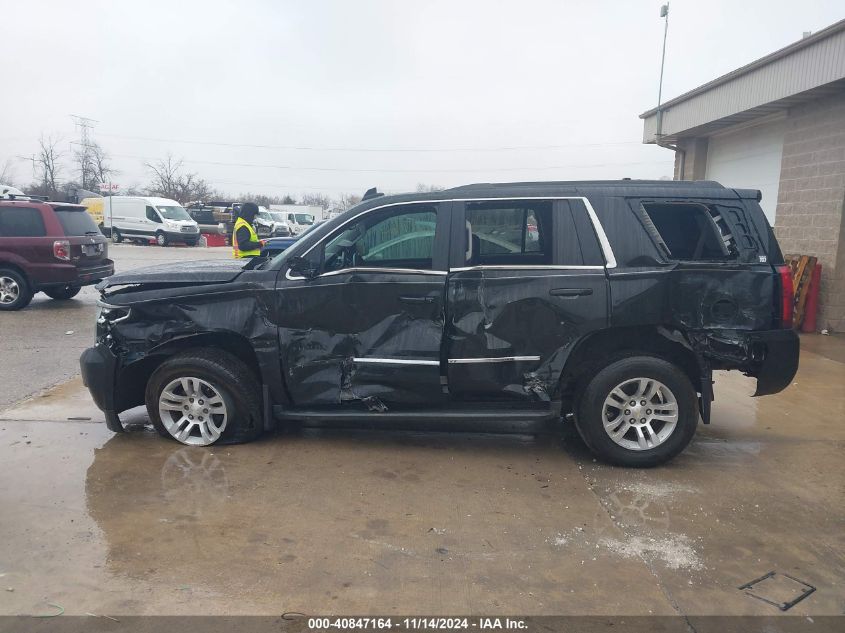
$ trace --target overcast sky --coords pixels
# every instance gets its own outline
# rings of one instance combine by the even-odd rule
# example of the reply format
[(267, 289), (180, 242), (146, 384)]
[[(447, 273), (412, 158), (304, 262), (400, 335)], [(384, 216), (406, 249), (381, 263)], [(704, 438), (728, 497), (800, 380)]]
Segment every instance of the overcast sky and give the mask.
[[(150, 179), (142, 163), (172, 154), (221, 191), (296, 195), (304, 192), (361, 193), (371, 185), (388, 192), (411, 190), (419, 183), (450, 186), (471, 182), (672, 176), (672, 152), (643, 144), (640, 113), (656, 105), (663, 22), (658, 16), (661, 0), (578, 1), (565, 0), (327, 1), (75, 1), (0, 0), (4, 28), (0, 43), (3, 88), (0, 103), (0, 168), (11, 159), (16, 183), (32, 181), (31, 163), (16, 158), (34, 153), (40, 133), (59, 135), (67, 155), (78, 136), (71, 113), (98, 120), (91, 135), (112, 155), (122, 186), (142, 185)], [(674, 0), (671, 7), (663, 98), (671, 98), (845, 17), (842, 0)], [(76, 177), (68, 163), (63, 177)]]

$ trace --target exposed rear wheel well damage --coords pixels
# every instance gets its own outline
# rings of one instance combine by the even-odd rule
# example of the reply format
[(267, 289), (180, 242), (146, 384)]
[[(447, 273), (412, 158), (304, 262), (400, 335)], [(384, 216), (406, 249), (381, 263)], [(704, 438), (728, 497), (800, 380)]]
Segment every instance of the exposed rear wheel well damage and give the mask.
[(118, 410), (123, 410), (143, 404), (146, 385), (154, 371), (164, 362), (175, 355), (194, 349), (212, 349), (224, 351), (241, 360), (251, 371), (256, 382), (260, 385), (262, 380), (259, 362), (251, 344), (247, 338), (231, 332), (210, 332), (174, 339), (150, 351), (148, 355), (126, 366), (121, 372), (117, 387), (118, 401)]
[(680, 368), (687, 376), (696, 389), (700, 387), (702, 375), (697, 357), (680, 332), (666, 328), (650, 326), (611, 328), (597, 331), (582, 339), (570, 355), (562, 372), (560, 382), (560, 395), (564, 413), (573, 411), (578, 395), (582, 393), (589, 379), (608, 364), (625, 357), (637, 355), (652, 356), (661, 358)]

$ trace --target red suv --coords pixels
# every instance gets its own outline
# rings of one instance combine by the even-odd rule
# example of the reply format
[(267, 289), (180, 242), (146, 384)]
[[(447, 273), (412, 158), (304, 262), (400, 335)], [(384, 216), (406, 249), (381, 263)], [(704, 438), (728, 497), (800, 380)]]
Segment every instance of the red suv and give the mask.
[(108, 257), (107, 241), (83, 206), (24, 198), (0, 199), (0, 310), (18, 310), (29, 304), (34, 293), (40, 291), (55, 299), (68, 299), (76, 295), (82, 286), (96, 283), (114, 273), (114, 263)]

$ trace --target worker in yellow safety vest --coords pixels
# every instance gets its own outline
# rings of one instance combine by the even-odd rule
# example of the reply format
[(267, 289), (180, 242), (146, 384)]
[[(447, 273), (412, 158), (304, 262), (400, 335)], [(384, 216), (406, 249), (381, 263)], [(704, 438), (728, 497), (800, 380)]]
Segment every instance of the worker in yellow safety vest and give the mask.
[(234, 227), (232, 238), (233, 254), (235, 258), (249, 258), (259, 256), (261, 248), (266, 242), (259, 239), (252, 223), (258, 212), (258, 206), (250, 201), (241, 205)]

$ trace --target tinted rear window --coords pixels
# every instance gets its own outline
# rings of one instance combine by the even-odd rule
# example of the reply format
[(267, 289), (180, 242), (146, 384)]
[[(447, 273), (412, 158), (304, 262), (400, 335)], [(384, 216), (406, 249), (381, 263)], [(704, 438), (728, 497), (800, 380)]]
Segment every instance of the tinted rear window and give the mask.
[(84, 210), (64, 210), (56, 209), (55, 213), (63, 228), (66, 236), (80, 236), (92, 233), (99, 233), (99, 230), (92, 217)]
[(37, 208), (16, 207), (12, 208), (0, 208), (0, 237), (40, 237), (46, 235), (45, 227), (41, 213)]

